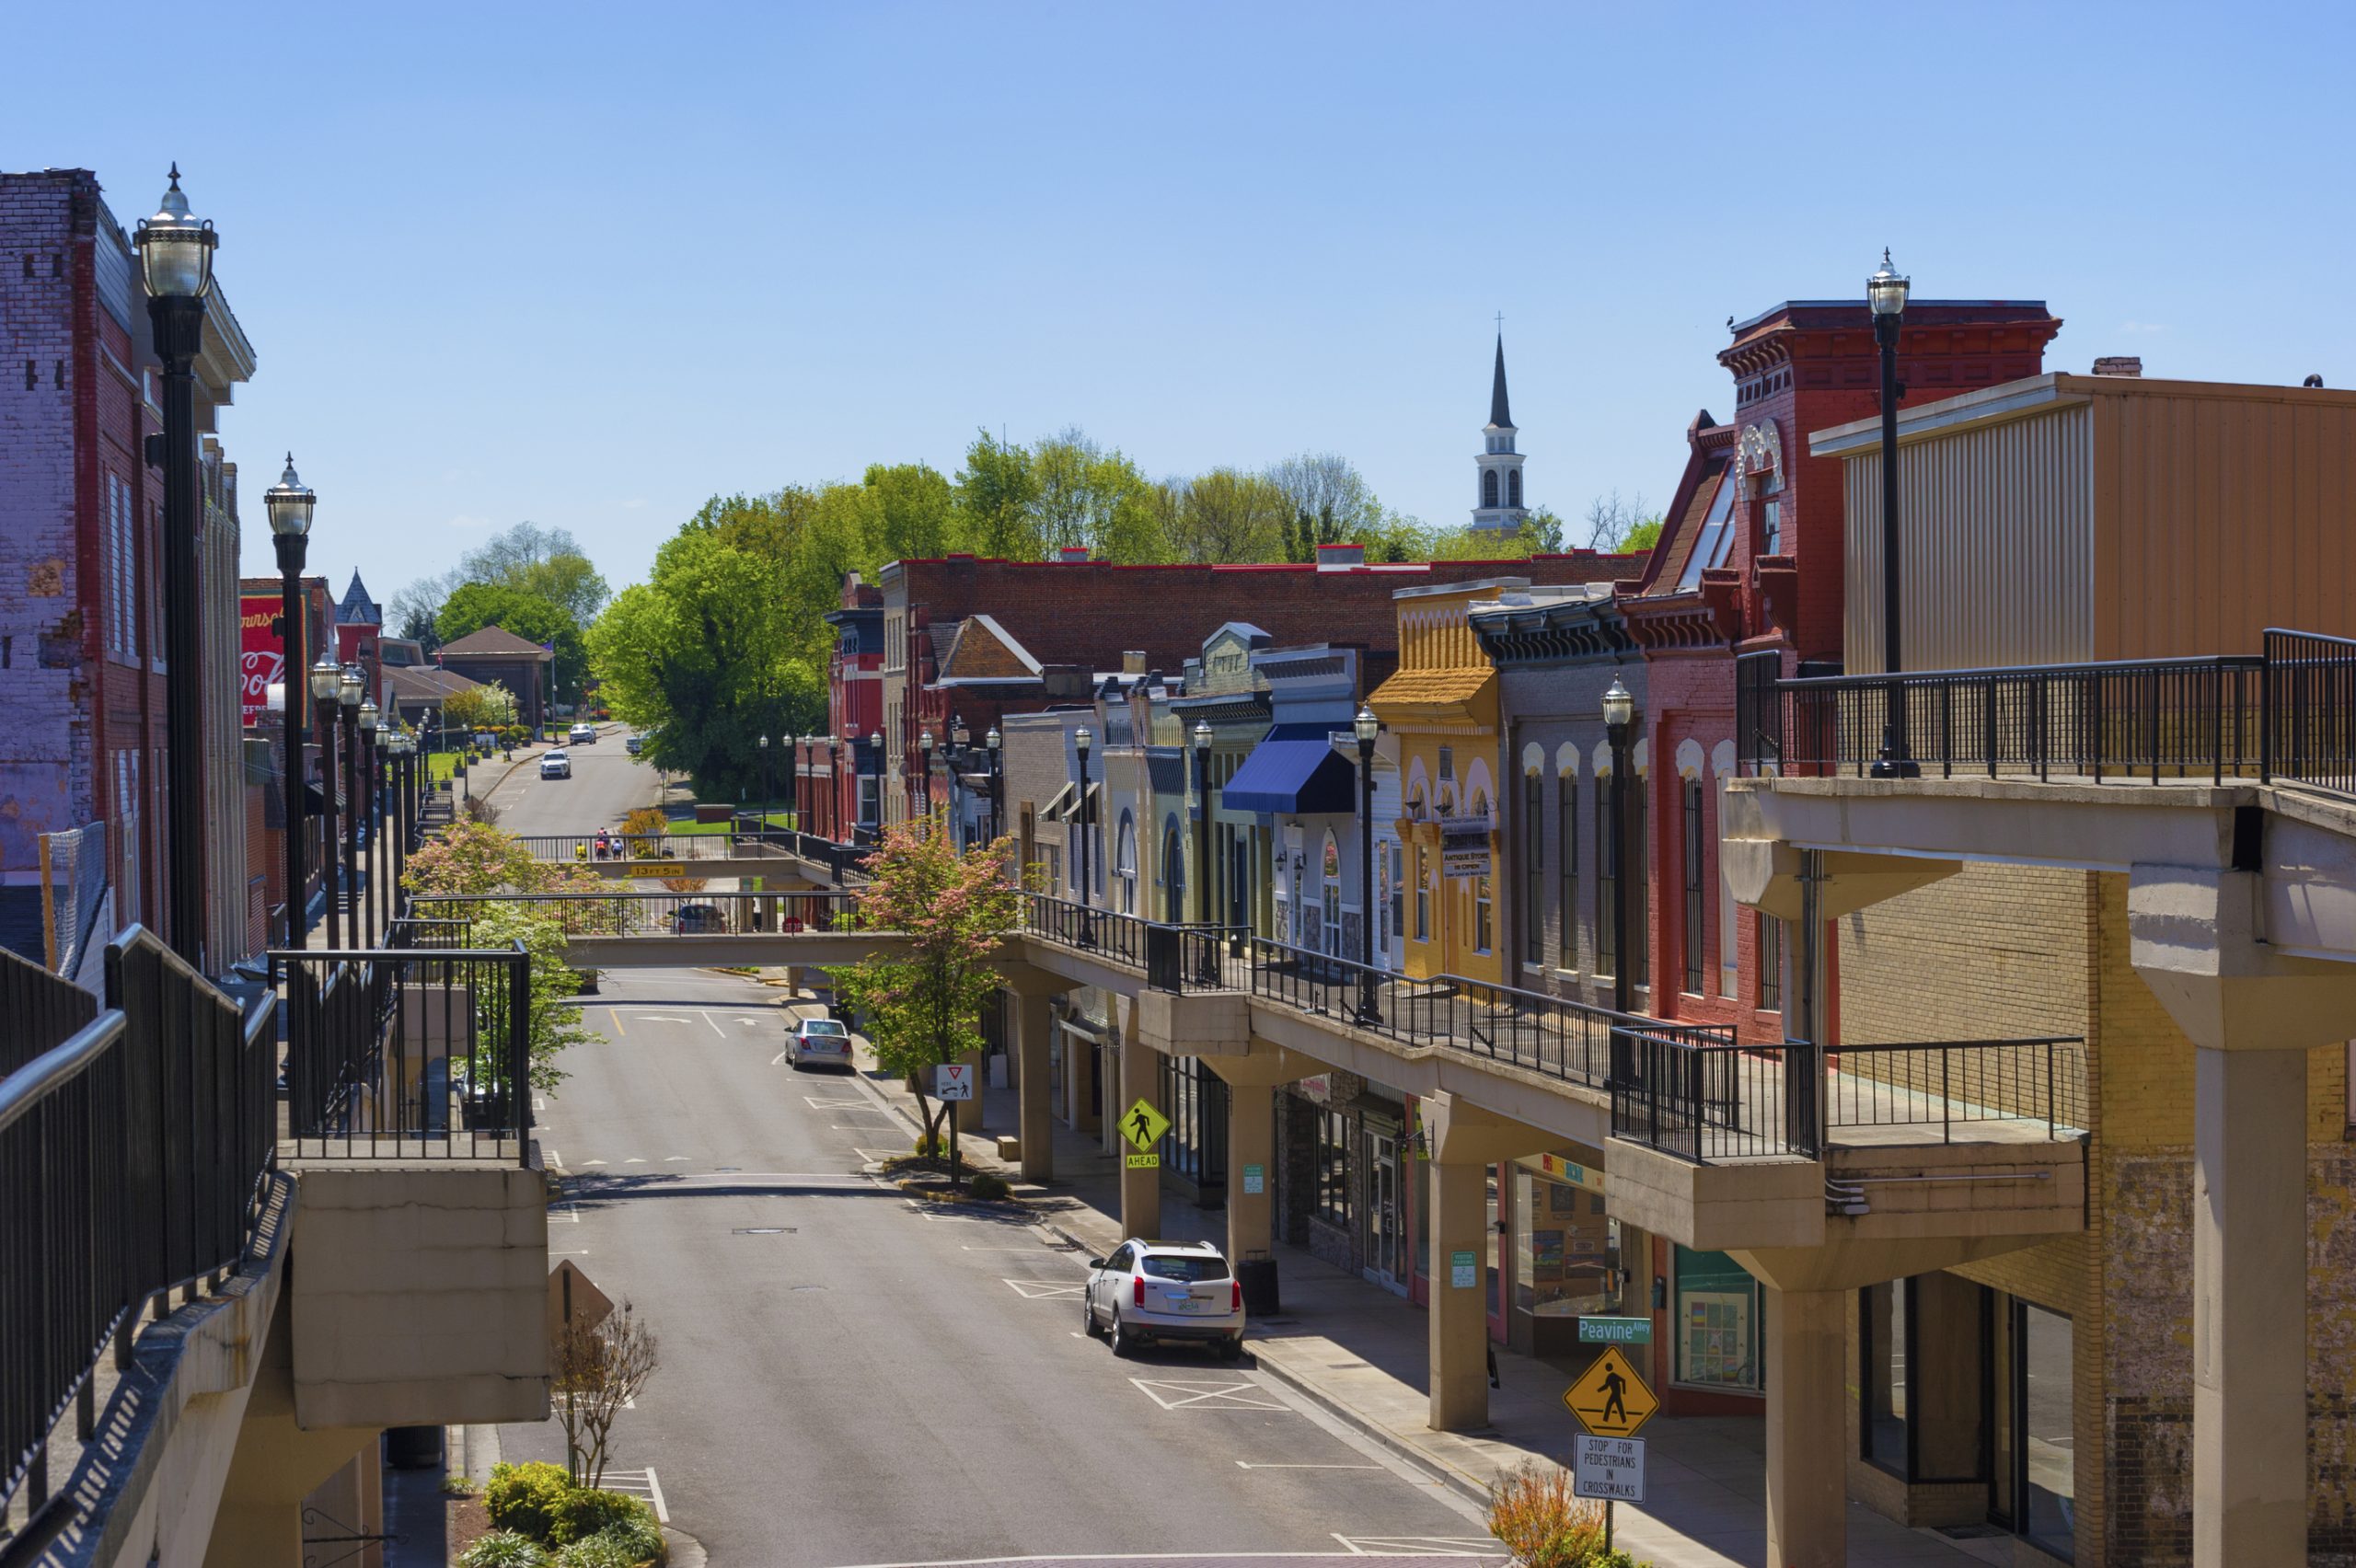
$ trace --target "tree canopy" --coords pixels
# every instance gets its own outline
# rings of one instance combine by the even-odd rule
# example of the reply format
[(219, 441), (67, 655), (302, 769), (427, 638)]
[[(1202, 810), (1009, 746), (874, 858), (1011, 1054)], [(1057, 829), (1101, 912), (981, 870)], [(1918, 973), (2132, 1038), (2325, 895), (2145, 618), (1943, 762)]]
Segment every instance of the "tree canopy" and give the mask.
[(435, 630), (442, 644), (451, 643), (486, 626), (495, 626), (527, 640), (553, 646), (553, 688), (560, 701), (577, 698), (588, 663), (581, 632), (567, 609), (541, 595), (521, 588), (469, 582), (456, 589), (444, 603), (436, 617)]

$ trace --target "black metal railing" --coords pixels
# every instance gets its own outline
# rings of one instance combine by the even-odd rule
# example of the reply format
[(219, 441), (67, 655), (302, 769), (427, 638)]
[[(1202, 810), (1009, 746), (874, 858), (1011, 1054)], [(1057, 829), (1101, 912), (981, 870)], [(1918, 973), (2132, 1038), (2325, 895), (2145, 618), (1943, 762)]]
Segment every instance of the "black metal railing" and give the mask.
[(520, 941), (503, 951), (430, 947), (341, 951), (274, 950), (267, 957), (288, 1015), (285, 1070), (289, 1152), (302, 1159), (508, 1159), (527, 1162), (531, 1111), (529, 1071), (533, 1012), (528, 956)]
[(47, 989), (41, 1021), (46, 1035), (82, 1012), (80, 1022), (0, 1078), (0, 1516), (29, 1480), (29, 1513), (47, 1505), (47, 1444), (69, 1406), (79, 1404), (78, 1435), (87, 1440), (95, 1419), (92, 1374), (111, 1338), (118, 1366), (126, 1364), (141, 1309), (151, 1299), (234, 1266), (252, 1237), (258, 1186), (272, 1163), (276, 1122), (271, 1087), (275, 1008), (267, 998), (248, 1015), (143, 928), (132, 927), (107, 948), (105, 1009), (38, 984), (12, 954), (0, 953), (0, 971), (17, 997)]
[(1179, 994), (1236, 988), (1236, 978), (1227, 973), (1227, 956), (1242, 934), (1239, 928), (1220, 925), (1151, 923), (1145, 932), (1147, 984), (1152, 988)]
[(1784, 704), (1779, 690), (1784, 661), (1783, 652), (1771, 649), (1736, 656), (1736, 726), (1739, 754), (1752, 764), (1753, 772), (1781, 766), (1784, 755), (1783, 722)]
[(854, 893), (826, 890), (793, 893), (656, 893), (647, 892), (461, 894), (421, 894), (414, 901), (420, 914), (463, 926), (474, 912), (491, 905), (516, 905), (556, 922), (568, 936), (631, 936), (784, 934), (840, 929), (857, 906)]
[(1841, 1046), (1826, 1053), (1801, 1040), (1767, 1046), (1700, 1045), (1651, 1032), (1628, 1030), (1613, 1036), (1611, 1134), (1698, 1163), (1778, 1158), (1818, 1159), (1827, 1144), (1953, 1142), (1958, 1127), (1976, 1141), (2050, 1141), (2076, 1136), (2085, 1126), (2086, 1072), (2083, 1039), (2064, 1037)]
[(2269, 779), (2345, 794), (2356, 794), (2356, 640), (2271, 628), (2263, 634), (2265, 671), (2264, 776)]
[(602, 840), (596, 834), (518, 835), (519, 841), (537, 859), (588, 865), (623, 861), (678, 862), (738, 857), (737, 837), (730, 834), (683, 835), (662, 833), (658, 834), (608, 834)]
[(1025, 928), (1031, 935), (1118, 963), (1143, 969), (1146, 963), (1146, 933), (1149, 923), (1141, 917), (1093, 907), (1043, 894), (1025, 894)]

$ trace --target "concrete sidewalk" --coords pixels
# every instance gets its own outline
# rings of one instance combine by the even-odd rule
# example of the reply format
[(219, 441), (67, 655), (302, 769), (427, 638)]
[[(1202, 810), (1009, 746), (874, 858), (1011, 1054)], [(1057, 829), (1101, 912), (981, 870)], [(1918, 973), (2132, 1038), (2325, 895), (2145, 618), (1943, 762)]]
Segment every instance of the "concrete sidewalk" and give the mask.
[[(1490, 1483), (1526, 1461), (1565, 1462), (1576, 1426), (1559, 1401), (1570, 1375), (1536, 1359), (1498, 1348), (1489, 1427), (1471, 1434), (1437, 1433), (1427, 1426), (1428, 1315), (1402, 1297), (1279, 1241), (1280, 1313), (1253, 1320), (1246, 1344), (1257, 1366), (1472, 1500), (1486, 1503)], [(1764, 1423), (1739, 1417), (1657, 1417), (1647, 1424), (1646, 1503), (1616, 1506), (1614, 1543), (1662, 1568), (1765, 1568)], [(1055, 1180), (1045, 1187), (1027, 1182), (991, 1152), (996, 1136), (1020, 1124), (1013, 1090), (984, 1089), (984, 1135), (965, 1134), (961, 1146), (973, 1167), (1004, 1175), (1046, 1227), (1098, 1257), (1119, 1244), (1119, 1159), (1094, 1138), (1056, 1123)], [(1879, 1568), (2010, 1562), (2009, 1540), (1954, 1542), (1932, 1530), (1904, 1528), (1853, 1502), (1849, 1506), (1848, 1562)], [(1225, 1241), (1225, 1216), (1164, 1193), (1161, 1231), (1166, 1239)], [(871, 1077), (869, 1080), (915, 1125), (916, 1101), (903, 1086)]]

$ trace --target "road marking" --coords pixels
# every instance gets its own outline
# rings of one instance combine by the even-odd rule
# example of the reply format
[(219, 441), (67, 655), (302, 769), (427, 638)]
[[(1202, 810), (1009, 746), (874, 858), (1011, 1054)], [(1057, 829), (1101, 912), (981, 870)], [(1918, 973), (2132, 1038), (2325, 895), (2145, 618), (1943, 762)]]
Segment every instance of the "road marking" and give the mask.
[(1006, 1278), (1002, 1282), (1007, 1284), (1024, 1298), (1033, 1300), (1057, 1297), (1074, 1298), (1083, 1296), (1086, 1286), (1085, 1282), (1063, 1283), (1027, 1281)]
[(660, 1523), (667, 1524), (670, 1519), (655, 1470), (651, 1466), (641, 1471), (607, 1471), (605, 1478), (606, 1489), (647, 1496)]
[(580, 1223), (578, 1212), (574, 1208), (572, 1202), (569, 1198), (551, 1207), (550, 1223)]
[(1265, 1398), (1265, 1390), (1248, 1379), (1216, 1383), (1192, 1380), (1132, 1378), (1131, 1382), (1165, 1410), (1195, 1409), (1288, 1411), (1290, 1406)]
[(583, 1168), (604, 1166), (608, 1165), (608, 1161), (602, 1159), (594, 1159), (582, 1162)]
[(664, 1157), (664, 1162), (687, 1162), (690, 1157), (677, 1155)]
[(544, 1161), (548, 1169), (560, 1170), (563, 1169), (563, 1163), (558, 1151), (552, 1147), (543, 1144)]
[(649, 1163), (648, 1159), (643, 1157), (628, 1157), (623, 1163), (627, 1164), (641, 1163)]
[(724, 1041), (727, 1037), (725, 1031), (713, 1020), (709, 1012), (699, 1010), (699, 1015)]
[(780, 1051), (771, 1061), (769, 1065), (774, 1066), (785, 1061), (790, 1054), (790, 1048), (786, 1051)]
[(1352, 1538), (1334, 1531), (1333, 1537), (1354, 1555), (1398, 1556), (1406, 1555), (1465, 1558), (1505, 1557), (1511, 1555), (1496, 1539), (1403, 1537)]
[(607, 1008), (609, 1020), (615, 1027), (618, 1032), (626, 1037), (627, 1031), (622, 1022), (622, 1016), (618, 1009)]
[(1275, 1464), (1256, 1463), (1239, 1459), (1234, 1461), (1238, 1467), (1246, 1470), (1380, 1470), (1382, 1467), (1375, 1464), (1303, 1463), (1280, 1463)]
[(544, 1097), (535, 1096), (533, 1107), (535, 1114), (545, 1112), (546, 1101)]
[(575, 1257), (591, 1255), (590, 1251), (586, 1249), (573, 1251), (550, 1251), (548, 1255), (551, 1257)]
[(805, 1101), (813, 1108), (837, 1110), (845, 1109), (865, 1111), (871, 1109), (863, 1100), (836, 1100), (825, 1099), (815, 1096), (804, 1095)]
[[(641, 1012), (641, 1021), (659, 1021), (668, 1023), (686, 1023), (691, 1021), (690, 1019)], [(621, 1016), (617, 1012), (616, 1017)]]

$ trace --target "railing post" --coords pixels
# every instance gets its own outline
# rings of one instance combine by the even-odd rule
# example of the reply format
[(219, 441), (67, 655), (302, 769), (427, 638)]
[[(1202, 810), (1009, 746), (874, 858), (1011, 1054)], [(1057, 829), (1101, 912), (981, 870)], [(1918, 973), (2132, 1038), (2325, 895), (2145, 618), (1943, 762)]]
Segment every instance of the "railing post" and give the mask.
[(1942, 1081), (1941, 1095), (1942, 1144), (1951, 1143), (1952, 1099), (1949, 1072), (1952, 1050), (1944, 1048), (1940, 1052), (1941, 1078)]

